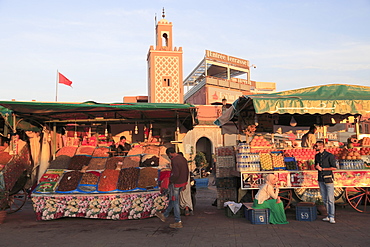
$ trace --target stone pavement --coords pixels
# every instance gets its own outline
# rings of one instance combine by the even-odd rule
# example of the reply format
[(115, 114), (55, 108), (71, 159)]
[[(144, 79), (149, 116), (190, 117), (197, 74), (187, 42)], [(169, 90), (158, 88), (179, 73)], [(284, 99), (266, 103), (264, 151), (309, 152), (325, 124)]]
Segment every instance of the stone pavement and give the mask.
[(172, 223), (173, 217), (167, 223), (163, 223), (157, 218), (118, 221), (77, 218), (66, 218), (48, 221), (36, 221), (30, 200), (21, 211), (8, 215), (4, 224), (0, 225), (0, 246), (77, 246), (81, 247), (120, 246), (244, 246), (360, 246), (366, 247), (370, 245), (370, 215), (357, 212), (350, 207), (342, 208), (337, 208), (336, 225), (321, 221), (322, 215), (315, 221), (311, 222), (295, 221), (295, 211), (291, 209), (287, 210), (287, 217), (290, 223), (286, 225), (253, 225), (244, 218), (226, 218), (224, 211), (211, 206), (216, 196), (216, 191), (214, 187), (210, 187), (198, 190), (195, 211), (193, 216), (182, 217), (184, 228), (180, 229), (170, 229), (167, 224)]

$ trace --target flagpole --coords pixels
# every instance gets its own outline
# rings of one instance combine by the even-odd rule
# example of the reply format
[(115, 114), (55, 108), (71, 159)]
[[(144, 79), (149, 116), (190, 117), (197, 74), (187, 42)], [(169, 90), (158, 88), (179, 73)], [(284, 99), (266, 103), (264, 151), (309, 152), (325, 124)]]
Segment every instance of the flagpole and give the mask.
[(57, 69), (56, 83), (56, 94), (55, 101), (57, 102), (58, 88), (58, 75), (59, 77), (58, 73), (59, 73)]

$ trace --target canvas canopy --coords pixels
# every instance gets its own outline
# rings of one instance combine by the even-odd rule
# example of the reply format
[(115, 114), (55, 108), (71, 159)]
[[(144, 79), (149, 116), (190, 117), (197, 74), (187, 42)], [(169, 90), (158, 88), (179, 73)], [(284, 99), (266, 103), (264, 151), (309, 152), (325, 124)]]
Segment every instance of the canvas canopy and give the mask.
[(193, 105), (185, 104), (159, 103), (98, 103), (94, 102), (74, 103), (23, 102), (15, 101), (0, 101), (0, 105), (12, 111), (18, 116), (31, 121), (35, 121), (41, 123), (49, 123), (64, 124), (68, 122), (81, 121), (89, 122), (96, 121), (106, 121), (124, 123), (146, 122), (159, 123), (180, 123), (188, 129), (192, 129), (194, 124), (196, 124), (196, 109)]
[(228, 116), (223, 116), (215, 121), (215, 125), (222, 126), (226, 124), (231, 120), (235, 121), (242, 118), (245, 125), (258, 119), (266, 119), (281, 125), (289, 125), (293, 115), (298, 126), (309, 126), (313, 124), (333, 124), (333, 120), (337, 122), (351, 115), (355, 116), (360, 115), (368, 115), (370, 112), (370, 87), (340, 84), (330, 84), (299, 89), (284, 91), (276, 93), (268, 94), (244, 95), (234, 102), (232, 108), (227, 112)]
[(270, 94), (244, 96), (253, 101), (253, 107), (257, 115), (258, 114), (267, 113), (272, 114), (276, 113), (281, 114), (289, 113), (290, 114), (367, 114), (370, 112), (370, 87), (339, 84), (332, 84), (330, 85), (318, 86), (299, 89), (286, 91)]

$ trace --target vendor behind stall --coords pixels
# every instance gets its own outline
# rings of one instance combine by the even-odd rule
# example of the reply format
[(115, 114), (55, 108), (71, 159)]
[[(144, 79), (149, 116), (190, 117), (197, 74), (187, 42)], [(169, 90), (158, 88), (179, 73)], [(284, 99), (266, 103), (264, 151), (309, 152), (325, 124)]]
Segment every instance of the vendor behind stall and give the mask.
[(317, 129), (316, 126), (312, 125), (307, 133), (302, 136), (302, 140), (301, 145), (303, 147), (313, 148), (316, 142), (316, 138), (315, 134)]
[(258, 209), (264, 209), (268, 208), (270, 211), (269, 223), (274, 224), (287, 224), (288, 222), (286, 219), (286, 217), (283, 204), (280, 199), (279, 195), (279, 189), (276, 185), (278, 178), (273, 174), (268, 174), (265, 179), (265, 183), (259, 190), (254, 199), (253, 208)]
[(128, 152), (131, 148), (131, 145), (126, 142), (126, 138), (125, 136), (121, 136), (119, 142), (115, 143), (110, 146), (111, 156), (126, 156)]

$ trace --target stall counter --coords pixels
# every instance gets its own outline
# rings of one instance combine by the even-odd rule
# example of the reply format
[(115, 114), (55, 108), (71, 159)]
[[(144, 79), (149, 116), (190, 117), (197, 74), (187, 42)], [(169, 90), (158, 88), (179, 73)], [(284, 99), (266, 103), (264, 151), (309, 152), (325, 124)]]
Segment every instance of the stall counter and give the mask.
[(50, 220), (65, 217), (74, 217), (91, 218), (116, 220), (139, 219), (153, 217), (156, 211), (160, 211), (166, 208), (168, 203), (168, 199), (167, 196), (161, 195), (159, 191), (151, 191), (147, 192), (120, 193), (98, 194), (80, 194), (41, 194), (35, 193), (31, 194), (34, 211), (35, 211), (37, 220)]

